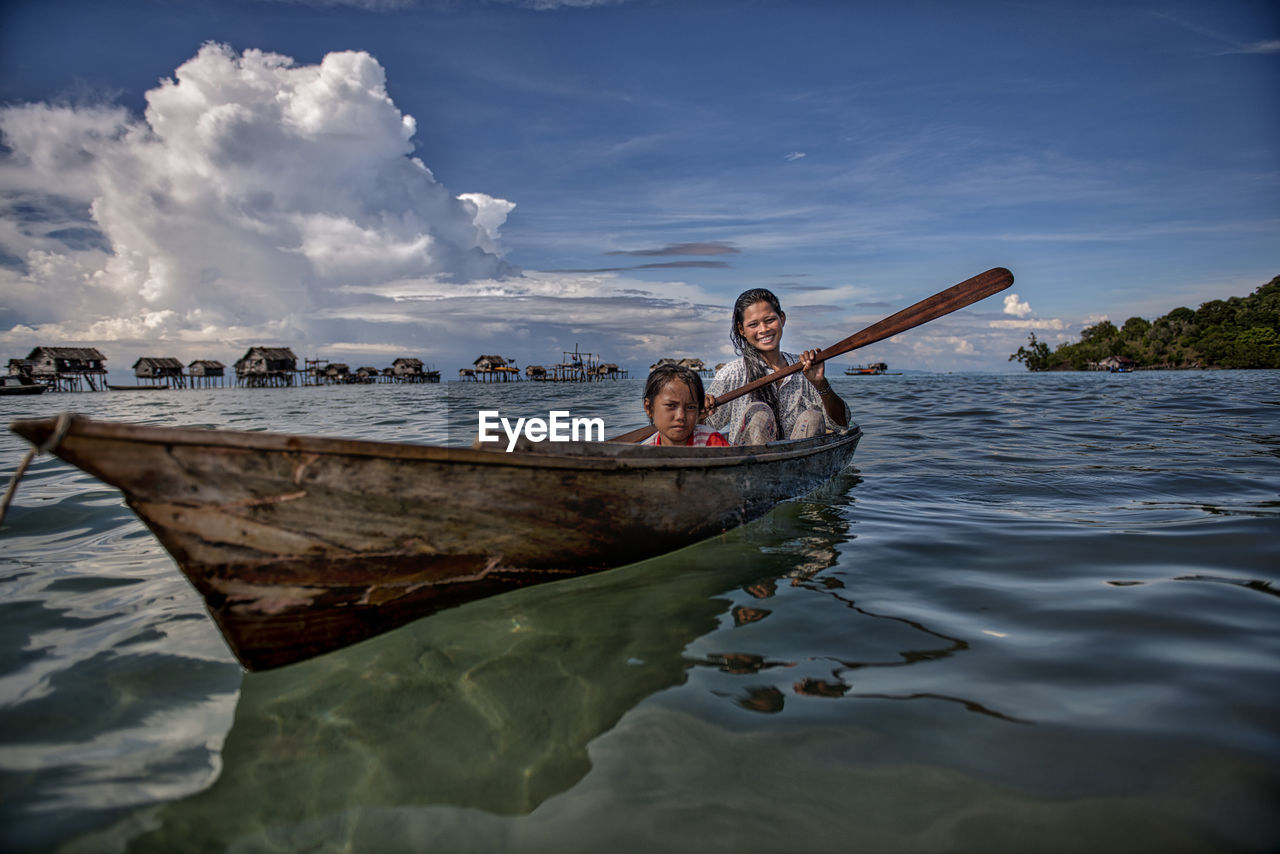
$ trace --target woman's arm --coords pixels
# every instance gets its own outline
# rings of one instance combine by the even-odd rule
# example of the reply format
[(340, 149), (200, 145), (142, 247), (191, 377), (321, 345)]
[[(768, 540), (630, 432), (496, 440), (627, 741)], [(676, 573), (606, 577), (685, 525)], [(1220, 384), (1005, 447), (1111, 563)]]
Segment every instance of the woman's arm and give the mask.
[(806, 350), (800, 358), (804, 375), (815, 388), (819, 394), (823, 407), (828, 417), (839, 426), (848, 426), (849, 410), (846, 404), (834, 390), (825, 378), (825, 362), (813, 362), (819, 350)]

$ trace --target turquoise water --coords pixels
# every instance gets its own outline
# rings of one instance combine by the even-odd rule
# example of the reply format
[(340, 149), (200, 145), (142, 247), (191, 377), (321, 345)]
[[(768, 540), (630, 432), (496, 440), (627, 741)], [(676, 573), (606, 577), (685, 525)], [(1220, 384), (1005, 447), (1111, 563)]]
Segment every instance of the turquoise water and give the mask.
[[(1276, 850), (1280, 835), (1280, 372), (1137, 373), (1133, 374), (909, 375), (835, 379), (866, 434), (849, 470), (817, 491), (752, 524), (672, 554), (600, 575), (527, 589), (439, 614), (346, 650), (277, 671), (243, 675), (193, 592), (115, 491), (51, 457), (31, 466), (0, 537), (0, 849), (86, 851), (1173, 851)], [(611, 435), (639, 425), (641, 380), (592, 385), (398, 386), (55, 395), (0, 400), (4, 420), (73, 410), (102, 418), (430, 442), (469, 442), (478, 405), (527, 416), (558, 408), (606, 420)], [(23, 449), (10, 434), (0, 438), (0, 471), (7, 480)]]

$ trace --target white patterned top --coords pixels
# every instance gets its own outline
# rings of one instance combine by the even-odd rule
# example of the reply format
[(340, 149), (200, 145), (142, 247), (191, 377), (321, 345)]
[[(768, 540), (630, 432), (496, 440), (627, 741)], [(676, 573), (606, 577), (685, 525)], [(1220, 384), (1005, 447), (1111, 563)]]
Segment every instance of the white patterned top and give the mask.
[[(799, 414), (807, 409), (815, 409), (823, 413), (825, 430), (834, 430), (839, 428), (826, 412), (817, 388), (798, 370), (775, 384), (782, 421), (779, 438), (789, 436)], [(755, 396), (749, 394), (741, 396), (723, 405), (717, 406), (715, 412), (705, 419), (705, 423), (725, 434), (732, 444), (740, 444), (744, 412)], [(736, 389), (749, 382), (745, 361), (740, 357), (723, 366), (716, 374), (706, 393), (717, 396)], [(799, 361), (799, 355), (783, 352), (784, 362), (789, 365)]]
[[(707, 425), (699, 423), (695, 425), (695, 431), (686, 442), (686, 446), (724, 446), (728, 439)], [(656, 431), (640, 444), (651, 445), (663, 445), (661, 434)]]

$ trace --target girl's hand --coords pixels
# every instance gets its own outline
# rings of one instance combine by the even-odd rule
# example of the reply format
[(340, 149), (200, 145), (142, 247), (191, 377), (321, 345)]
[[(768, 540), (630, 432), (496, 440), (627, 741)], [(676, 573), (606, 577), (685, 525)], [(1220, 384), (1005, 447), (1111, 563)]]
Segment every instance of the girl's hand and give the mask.
[(803, 373), (810, 382), (816, 386), (822, 385), (825, 375), (825, 362), (815, 362), (818, 352), (817, 348), (804, 351), (800, 358)]

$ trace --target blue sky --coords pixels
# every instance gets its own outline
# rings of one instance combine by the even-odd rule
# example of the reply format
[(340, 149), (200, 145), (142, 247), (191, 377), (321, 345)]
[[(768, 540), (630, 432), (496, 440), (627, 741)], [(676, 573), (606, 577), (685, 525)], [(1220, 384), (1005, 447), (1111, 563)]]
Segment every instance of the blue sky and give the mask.
[(22, 356), (38, 343), (98, 345), (117, 372), (144, 354), (234, 360), (251, 344), (287, 345), (304, 355), (381, 367), (400, 355), (417, 355), (448, 374), (486, 352), (546, 365), (577, 344), (641, 373), (660, 356), (697, 356), (712, 364), (731, 358), (727, 332), (733, 297), (750, 286), (775, 289), (789, 317), (783, 348), (824, 347), (896, 310), (994, 265), (1015, 271), (1014, 292), (841, 359), (839, 365), (880, 359), (905, 370), (1019, 370), (1006, 359), (1033, 332), (1051, 342), (1076, 338), (1084, 326), (1250, 292), (1280, 272), (1280, 10), (1274, 2), (750, 2), (627, 0), (616, 2), (360, 2), (9, 0), (0, 17), (0, 357)]

